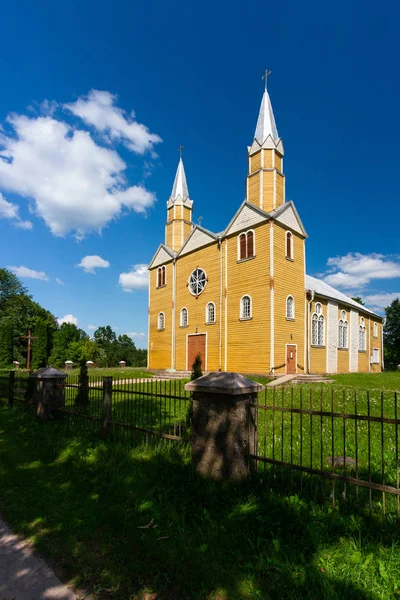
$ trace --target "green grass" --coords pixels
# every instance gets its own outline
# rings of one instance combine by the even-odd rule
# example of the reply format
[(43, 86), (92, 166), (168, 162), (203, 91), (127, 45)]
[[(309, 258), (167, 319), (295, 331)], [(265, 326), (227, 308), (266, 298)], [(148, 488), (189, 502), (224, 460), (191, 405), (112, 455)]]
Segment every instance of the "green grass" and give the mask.
[[(142, 367), (126, 367), (124, 368), (112, 367), (109, 368), (93, 368), (88, 370), (89, 377), (98, 377), (111, 376), (116, 379), (123, 378), (150, 378), (154, 375)], [(79, 375), (80, 369), (79, 368), (66, 371), (69, 375), (75, 377)]]
[(395, 372), (371, 373), (354, 373), (333, 375), (329, 378), (334, 380), (336, 385), (351, 387), (355, 387), (367, 389), (394, 390), (400, 390), (400, 371)]
[[(96, 599), (143, 600), (146, 592), (157, 593), (160, 600), (182, 600), (327, 599), (387, 599), (400, 597), (400, 537), (397, 527), (342, 513), (300, 499), (295, 495), (286, 497), (271, 490), (265, 474), (241, 485), (197, 481), (192, 472), (187, 448), (172, 446), (130, 448), (112, 441), (102, 442), (80, 427), (80, 421), (68, 420), (39, 424), (22, 411), (0, 408), (0, 508), (3, 516), (15, 530), (32, 539), (38, 549), (62, 568), (66, 579), (91, 591)], [(140, 528), (150, 523), (158, 527)]]

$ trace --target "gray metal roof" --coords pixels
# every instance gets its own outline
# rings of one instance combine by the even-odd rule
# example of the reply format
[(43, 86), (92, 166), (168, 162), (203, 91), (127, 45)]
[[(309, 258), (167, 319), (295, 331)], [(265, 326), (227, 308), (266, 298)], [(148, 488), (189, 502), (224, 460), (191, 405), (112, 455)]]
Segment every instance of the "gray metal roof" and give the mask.
[(272, 107), (267, 89), (265, 89), (261, 104), (260, 110), (254, 137), (261, 146), (266, 139), (270, 134), (275, 143), (278, 142), (279, 138)]
[(171, 194), (171, 200), (174, 202), (179, 196), (183, 202), (185, 202), (189, 197), (187, 182), (183, 163), (182, 158), (180, 158)]
[(371, 314), (380, 318), (383, 318), (369, 309), (355, 301), (350, 297), (337, 290), (329, 285), (323, 281), (311, 276), (306, 275), (306, 288), (310, 290), (314, 290), (316, 294), (329, 298), (348, 305), (358, 309), (364, 312)]
[(66, 378), (68, 375), (62, 371), (59, 371), (51, 366), (49, 367), (41, 368), (36, 371), (31, 375), (32, 377), (41, 378)]

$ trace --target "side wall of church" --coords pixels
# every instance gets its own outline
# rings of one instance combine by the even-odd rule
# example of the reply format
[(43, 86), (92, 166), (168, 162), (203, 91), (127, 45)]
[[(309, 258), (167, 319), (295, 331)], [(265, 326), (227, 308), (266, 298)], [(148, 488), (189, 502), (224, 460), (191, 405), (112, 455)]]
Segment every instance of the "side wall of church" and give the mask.
[[(286, 373), (286, 344), (297, 344), (297, 373), (303, 373), (306, 366), (304, 364), (305, 290), (304, 239), (293, 232), (294, 258), (290, 260), (286, 258), (286, 230), (275, 222), (273, 227), (274, 235), (274, 344), (275, 350), (274, 363), (274, 373)], [(295, 320), (287, 320), (286, 315), (286, 302), (288, 295), (293, 296), (295, 304)]]
[[(172, 300), (173, 278), (173, 268), (172, 261), (165, 264), (166, 268), (166, 286), (157, 289), (157, 268), (150, 270), (150, 284), (149, 323), (150, 330), (148, 356), (148, 366), (152, 369), (163, 369), (171, 367), (172, 337)], [(165, 318), (165, 327), (163, 331), (158, 331), (158, 317), (160, 312), (164, 312)]]
[(310, 325), (312, 329), (312, 318), (313, 314), (316, 310), (316, 304), (320, 303), (324, 320), (324, 325), (325, 329), (324, 334), (324, 346), (314, 346), (312, 343), (312, 336), (311, 334), (310, 355), (310, 369), (311, 373), (326, 373), (327, 355), (327, 344), (329, 333), (328, 306), (327, 300), (323, 299), (315, 298), (310, 307)]

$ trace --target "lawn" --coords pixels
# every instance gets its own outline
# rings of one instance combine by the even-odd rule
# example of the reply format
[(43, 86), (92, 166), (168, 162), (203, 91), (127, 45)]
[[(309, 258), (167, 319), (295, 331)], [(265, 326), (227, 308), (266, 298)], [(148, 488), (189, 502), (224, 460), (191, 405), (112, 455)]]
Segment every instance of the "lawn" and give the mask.
[(160, 447), (141, 446), (131, 449), (125, 444), (100, 441), (71, 420), (39, 424), (21, 410), (0, 409), (0, 511), (14, 529), (32, 539), (38, 549), (62, 568), (64, 578), (91, 591), (96, 599), (143, 600), (147, 593), (157, 593), (157, 600), (238, 600), (302, 598), (357, 599), (398, 598), (400, 589), (400, 531), (388, 522), (382, 524), (365, 518), (342, 514), (292, 495), (286, 497), (271, 490), (262, 476), (243, 484), (220, 484), (199, 480), (193, 476), (187, 448), (168, 445)]
[(353, 373), (332, 375), (328, 377), (334, 380), (336, 385), (369, 389), (392, 390), (396, 390), (400, 391), (400, 371), (394, 372), (372, 373)]
[[(108, 368), (93, 368), (88, 370), (89, 377), (98, 377), (111, 376), (116, 379), (124, 378), (128, 378), (132, 379), (137, 378), (149, 378), (153, 377), (153, 374), (149, 372), (143, 367), (127, 367), (123, 368), (113, 367)], [(65, 371), (70, 377), (75, 377), (79, 376), (80, 368)]]

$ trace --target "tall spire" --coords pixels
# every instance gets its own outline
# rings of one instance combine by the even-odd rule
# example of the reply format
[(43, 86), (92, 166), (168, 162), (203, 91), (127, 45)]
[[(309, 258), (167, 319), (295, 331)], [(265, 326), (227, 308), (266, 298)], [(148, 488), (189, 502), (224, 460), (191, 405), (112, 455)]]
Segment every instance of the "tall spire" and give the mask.
[(180, 157), (176, 174), (172, 190), (170, 199), (173, 203), (180, 198), (183, 204), (189, 198), (189, 194), (188, 189), (184, 167), (182, 157)]
[(267, 81), (268, 77), (271, 73), (271, 71), (267, 69), (262, 78), (265, 82), (265, 88), (262, 100), (257, 123), (254, 139), (257, 140), (261, 146), (266, 139), (270, 135), (275, 143), (278, 143), (279, 138), (272, 107), (267, 88)]

